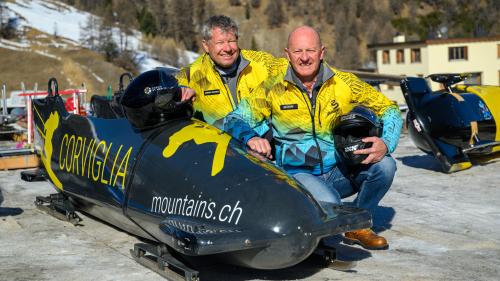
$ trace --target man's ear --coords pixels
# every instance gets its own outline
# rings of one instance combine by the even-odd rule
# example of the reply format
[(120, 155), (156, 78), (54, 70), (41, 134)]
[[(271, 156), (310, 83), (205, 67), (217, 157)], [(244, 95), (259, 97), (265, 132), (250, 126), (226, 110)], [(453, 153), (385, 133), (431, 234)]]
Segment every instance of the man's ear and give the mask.
[(323, 60), (326, 49), (323, 45), (321, 48), (320, 58), (321, 62)]
[(202, 40), (202, 46), (205, 52), (208, 53), (209, 51), (208, 45), (208, 41), (206, 40)]
[(289, 51), (288, 48), (284, 48), (284, 52), (288, 60), (291, 61), (291, 59), (289, 55)]

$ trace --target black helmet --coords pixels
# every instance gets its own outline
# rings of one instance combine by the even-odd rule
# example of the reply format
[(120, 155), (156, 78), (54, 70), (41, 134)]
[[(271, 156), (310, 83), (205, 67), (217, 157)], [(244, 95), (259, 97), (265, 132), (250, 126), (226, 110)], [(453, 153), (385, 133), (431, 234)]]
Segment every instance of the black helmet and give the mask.
[(179, 117), (189, 116), (191, 112), (189, 105), (185, 103), (180, 103), (181, 92), (177, 82), (174, 76), (176, 70), (167, 68), (157, 68), (157, 69), (145, 72), (133, 79), (125, 90), (121, 99), (121, 103), (125, 112), (127, 118), (136, 128), (146, 128), (158, 125), (168, 120)]
[(382, 132), (380, 121), (374, 112), (362, 106), (356, 106), (352, 111), (345, 115), (341, 116), (339, 122), (333, 129), (333, 135), (335, 147), (343, 161), (349, 166), (359, 165), (367, 156), (367, 154), (361, 154), (357, 155), (353, 153), (356, 150), (368, 148), (372, 146), (371, 142), (366, 143), (362, 141), (363, 138), (373, 136), (380, 137)]

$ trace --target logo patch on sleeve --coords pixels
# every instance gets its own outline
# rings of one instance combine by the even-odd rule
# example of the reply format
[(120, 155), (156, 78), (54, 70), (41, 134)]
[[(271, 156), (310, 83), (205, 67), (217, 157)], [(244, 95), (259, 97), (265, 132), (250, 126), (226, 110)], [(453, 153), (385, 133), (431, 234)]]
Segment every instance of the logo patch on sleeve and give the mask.
[(293, 110), (298, 109), (298, 104), (283, 104), (285, 105), (280, 105), (280, 109), (283, 110)]
[(204, 94), (205, 96), (214, 95), (220, 94), (220, 90), (219, 89), (215, 89), (213, 90), (208, 90), (204, 91)]

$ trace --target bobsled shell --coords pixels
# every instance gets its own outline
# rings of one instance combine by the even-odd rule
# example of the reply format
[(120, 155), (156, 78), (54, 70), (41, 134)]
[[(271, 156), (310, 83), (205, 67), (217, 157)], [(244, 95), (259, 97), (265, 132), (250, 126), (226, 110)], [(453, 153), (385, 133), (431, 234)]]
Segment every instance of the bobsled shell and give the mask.
[(34, 116), (40, 150), (49, 179), (58, 190), (76, 210), (89, 214), (135, 235), (167, 246), (178, 253), (187, 256), (210, 257), (214, 255), (230, 263), (252, 268), (273, 269), (288, 267), (300, 262), (309, 256), (324, 237), (371, 226), (371, 215), (365, 210), (340, 206), (321, 207), (306, 189), (283, 170), (248, 153), (246, 146), (218, 129), (184, 114), (164, 114), (160, 123), (139, 128), (124, 115), (118, 115), (114, 118), (75, 115), (67, 112), (61, 97), (56, 95), (33, 101)]

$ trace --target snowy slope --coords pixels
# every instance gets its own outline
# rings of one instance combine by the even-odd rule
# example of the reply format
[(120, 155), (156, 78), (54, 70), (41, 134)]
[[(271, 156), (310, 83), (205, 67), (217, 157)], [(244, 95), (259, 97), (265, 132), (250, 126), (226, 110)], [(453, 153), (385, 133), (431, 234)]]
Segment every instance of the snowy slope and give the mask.
[[(48, 34), (55, 35), (66, 38), (75, 44), (80, 45), (80, 27), (86, 24), (88, 17), (93, 16), (92, 14), (79, 10), (73, 7), (60, 2), (51, 1), (29, 0), (16, 0), (15, 4), (7, 1), (6, 5), (11, 12), (22, 18), (20, 26), (28, 26)], [(128, 45), (133, 50), (138, 53), (140, 59), (141, 71), (145, 71), (160, 66), (168, 66), (150, 57), (147, 52), (139, 50), (142, 33), (135, 31), (133, 36), (128, 36)], [(191, 63), (199, 55), (193, 52), (186, 51), (186, 55)], [(119, 32), (117, 29), (115, 33)]]

